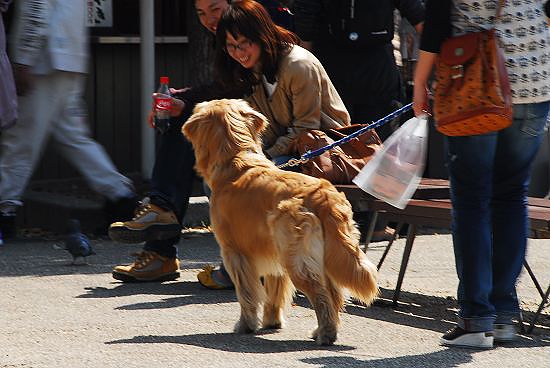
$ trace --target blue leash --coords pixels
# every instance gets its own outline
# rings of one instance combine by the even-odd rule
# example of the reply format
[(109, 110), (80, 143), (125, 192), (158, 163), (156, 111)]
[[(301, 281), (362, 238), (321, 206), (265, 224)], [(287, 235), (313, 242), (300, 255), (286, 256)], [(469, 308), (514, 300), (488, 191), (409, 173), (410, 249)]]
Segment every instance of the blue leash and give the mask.
[(308, 151), (299, 158), (293, 158), (281, 165), (277, 166), (279, 168), (293, 167), (305, 163), (310, 159), (319, 155), (337, 146), (341, 145), (362, 134), (370, 130), (378, 127), (388, 122), (407, 111), (412, 109), (413, 103), (409, 103), (373, 123), (358, 130), (324, 147), (322, 147), (313, 151)]

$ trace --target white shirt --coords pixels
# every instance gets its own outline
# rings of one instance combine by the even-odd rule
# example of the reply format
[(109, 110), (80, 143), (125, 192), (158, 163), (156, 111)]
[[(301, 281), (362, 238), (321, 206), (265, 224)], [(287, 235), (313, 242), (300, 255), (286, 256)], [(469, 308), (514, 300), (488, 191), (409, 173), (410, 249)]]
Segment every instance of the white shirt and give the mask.
[(262, 75), (262, 79), (266, 94), (268, 98), (271, 97), (276, 88), (277, 84), (277, 83), (276, 79), (275, 82), (273, 84), (269, 82), (265, 76), (266, 75)]
[(13, 33), (13, 46), (12, 58), (15, 63), (31, 66), (34, 73), (39, 74), (45, 74), (50, 72), (54, 69), (63, 71), (83, 73), (87, 72), (87, 64), (89, 53), (88, 46), (88, 31), (85, 25), (85, 0), (64, 1), (60, 0), (20, 0), (15, 3), (17, 12), (15, 17)]

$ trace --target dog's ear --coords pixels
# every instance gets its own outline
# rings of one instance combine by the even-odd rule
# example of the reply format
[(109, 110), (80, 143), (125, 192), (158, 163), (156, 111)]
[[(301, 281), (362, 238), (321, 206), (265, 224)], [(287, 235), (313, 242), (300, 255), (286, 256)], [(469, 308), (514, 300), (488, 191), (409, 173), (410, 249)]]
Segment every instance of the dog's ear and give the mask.
[(194, 136), (198, 125), (196, 120), (192, 120), (190, 117), (183, 125), (182, 128), (182, 132), (185, 137), (191, 142), (192, 142)]
[(253, 150), (257, 149), (261, 150), (261, 134), (267, 126), (268, 122), (264, 115), (254, 109), (243, 99), (235, 100), (223, 100), (223, 108), (225, 112), (225, 120), (228, 131), (229, 138), (238, 146), (240, 150), (245, 149)]
[(207, 102), (203, 102), (196, 105), (190, 118), (183, 124), (182, 128), (182, 132), (187, 139), (191, 142), (193, 142), (193, 138), (196, 137), (196, 133), (201, 121), (203, 121), (205, 117), (204, 117), (207, 106)]
[(250, 107), (249, 108), (246, 112), (246, 117), (250, 119), (250, 120), (253, 124), (254, 131), (254, 135), (259, 135), (266, 129), (268, 122), (265, 116), (259, 112)]

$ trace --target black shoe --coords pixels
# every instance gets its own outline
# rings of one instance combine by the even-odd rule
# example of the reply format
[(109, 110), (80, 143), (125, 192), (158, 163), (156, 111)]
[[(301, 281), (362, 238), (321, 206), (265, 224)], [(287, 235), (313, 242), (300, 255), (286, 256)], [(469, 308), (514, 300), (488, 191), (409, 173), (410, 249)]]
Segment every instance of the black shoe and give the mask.
[(441, 337), (440, 341), (441, 345), (448, 346), (452, 346), (472, 348), (483, 349), (489, 349), (493, 347), (494, 336), (492, 331), (480, 332), (469, 332), (457, 326), (452, 329), (448, 331)]
[(0, 230), (2, 234), (2, 239), (7, 240), (12, 239), (16, 237), (16, 218), (15, 214), (11, 215), (12, 214), (1, 214), (0, 217)]

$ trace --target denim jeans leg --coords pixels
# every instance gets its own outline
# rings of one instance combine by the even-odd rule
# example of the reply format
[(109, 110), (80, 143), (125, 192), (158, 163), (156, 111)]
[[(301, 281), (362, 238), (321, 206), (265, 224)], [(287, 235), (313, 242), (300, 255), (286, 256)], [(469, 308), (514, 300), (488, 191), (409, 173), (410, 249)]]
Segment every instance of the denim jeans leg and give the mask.
[(459, 280), (458, 294), (459, 312), (459, 326), (469, 331), (491, 331), (495, 314), (495, 310), (489, 300), (492, 284), (491, 259), (492, 246), (491, 237), (491, 220), (490, 201), (492, 189), (492, 170), (497, 139), (497, 133), (484, 135), (448, 138), (448, 163), (451, 186), (451, 199), (453, 204), (452, 219), (452, 229), (456, 268)]
[(172, 130), (160, 136), (159, 147), (156, 154), (151, 183), (152, 188), (149, 194), (153, 201), (156, 196), (166, 204), (170, 203), (173, 211), (177, 214), (180, 221), (184, 217), (192, 190), (196, 174), (194, 170), (195, 158), (194, 152), (191, 143), (179, 132)]
[[(160, 145), (155, 158), (155, 163), (152, 175), (152, 187), (149, 194), (152, 202), (164, 208), (170, 209), (175, 212), (180, 223), (184, 218), (192, 191), (193, 185), (196, 175), (194, 170), (195, 156), (191, 143), (187, 141), (179, 130), (171, 130), (160, 136)], [(177, 250), (176, 245), (179, 241), (179, 236), (171, 239), (150, 241), (145, 244), (144, 250), (154, 251), (163, 256), (172, 258), (177, 256)]]
[(497, 146), (495, 162), (493, 198), (492, 202), (493, 224), (493, 287), (490, 299), (496, 310), (496, 323), (511, 323), (519, 314), (519, 304), (516, 293), (516, 281), (521, 271), (526, 252), (528, 228), (527, 199), (527, 194), (533, 162), (543, 137), (550, 103), (542, 103), (514, 105), (514, 121), (511, 127), (500, 132)]

